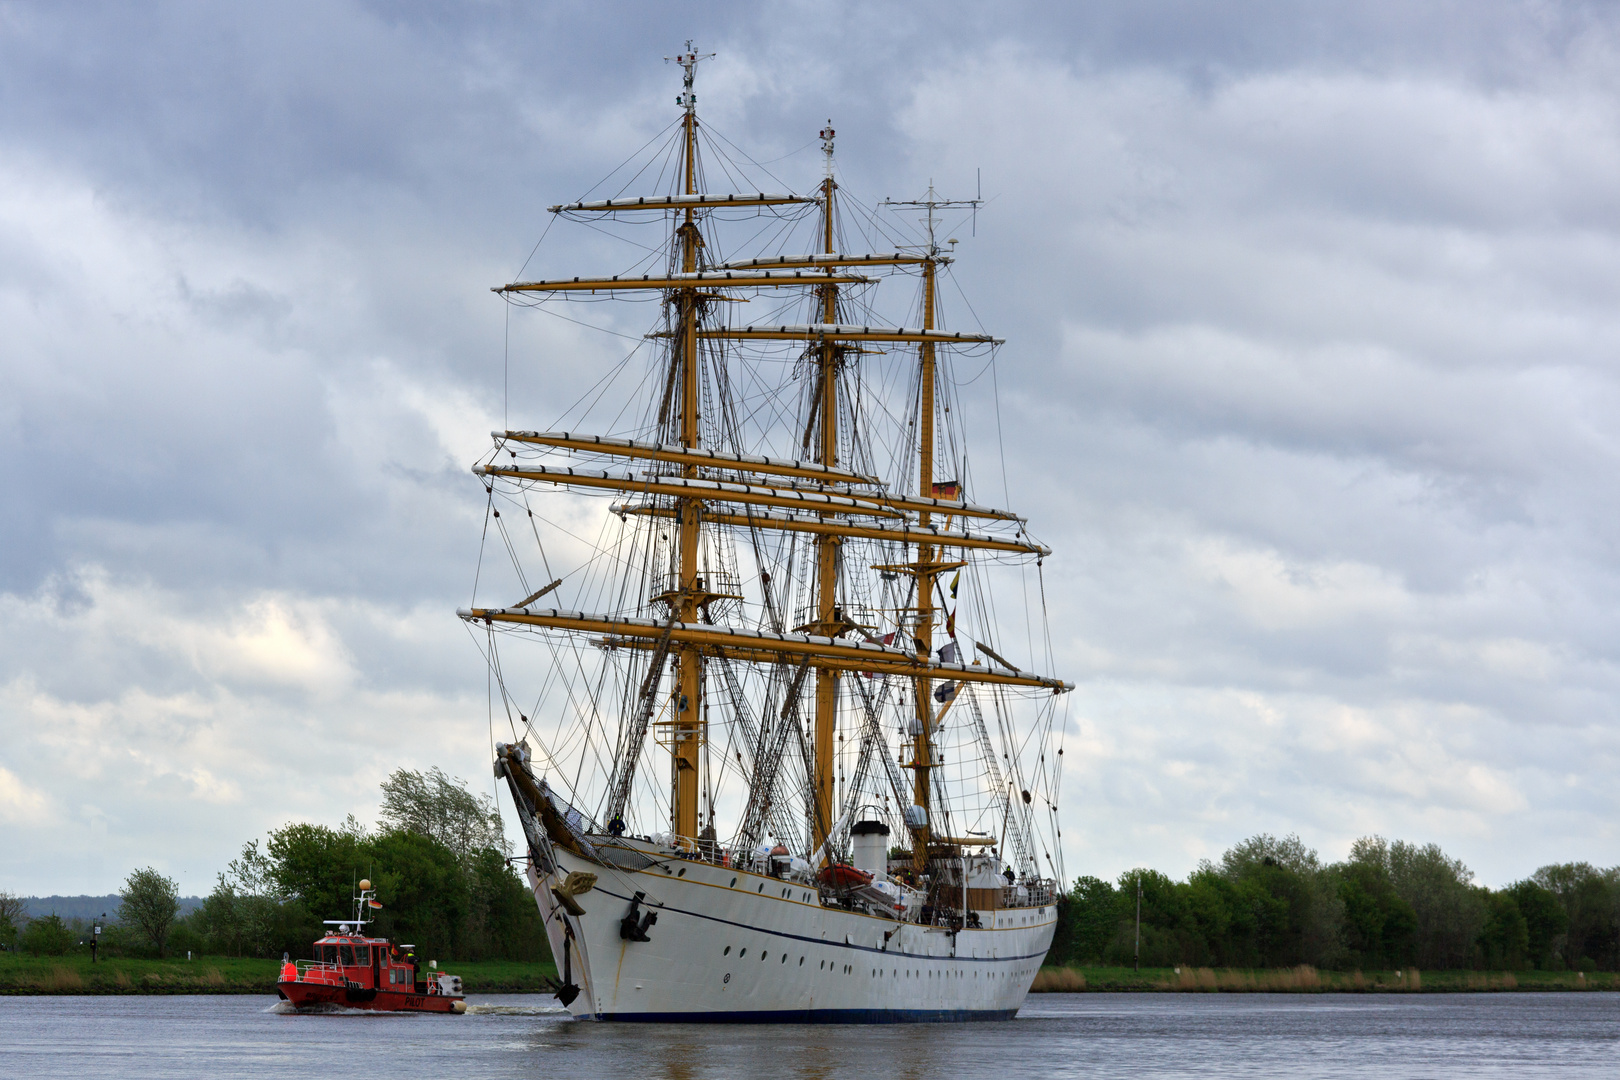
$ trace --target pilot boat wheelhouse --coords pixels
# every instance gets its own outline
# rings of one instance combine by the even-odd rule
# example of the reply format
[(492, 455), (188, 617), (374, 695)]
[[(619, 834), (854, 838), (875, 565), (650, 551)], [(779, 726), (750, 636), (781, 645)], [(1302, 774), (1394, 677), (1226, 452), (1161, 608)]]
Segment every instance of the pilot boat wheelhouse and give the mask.
[(395, 945), (386, 938), (365, 935), (365, 911), (381, 907), (368, 880), (361, 880), (353, 920), (327, 920), (325, 924), (335, 928), (313, 944), (313, 960), (285, 961), (277, 985), (279, 994), (297, 1008), (345, 1007), (379, 1011), (401, 1011), (459, 1013), (466, 1011), (460, 977), (438, 972), (434, 963), (425, 972), (416, 963), (411, 945)]

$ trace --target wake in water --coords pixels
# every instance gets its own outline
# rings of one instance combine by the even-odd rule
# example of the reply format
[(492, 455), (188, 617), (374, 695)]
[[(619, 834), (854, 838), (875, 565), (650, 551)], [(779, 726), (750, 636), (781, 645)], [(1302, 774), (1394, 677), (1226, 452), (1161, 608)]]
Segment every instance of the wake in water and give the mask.
[(467, 1014), (514, 1016), (555, 1016), (566, 1017), (570, 1015), (564, 1006), (554, 1004), (548, 1006), (530, 1005), (474, 1004), (468, 1003)]
[(268, 1013), (282, 1015), (301, 1015), (370, 1016), (375, 1017), (420, 1015), (415, 1013), (361, 1009), (331, 1004), (316, 1005), (303, 1008), (294, 1007), (291, 1003), (285, 1000), (280, 1000), (263, 1010)]
[[(281, 1015), (304, 1015), (367, 1016), (371, 1017), (428, 1015), (402, 1012), (391, 1012), (361, 1009), (329, 1004), (296, 1009), (289, 1001), (280, 1000), (264, 1009), (266, 1013)], [(566, 1018), (570, 1015), (562, 1005), (529, 1005), (477, 1004), (469, 1002), (466, 1011), (467, 1015), (530, 1016), (550, 1016)]]

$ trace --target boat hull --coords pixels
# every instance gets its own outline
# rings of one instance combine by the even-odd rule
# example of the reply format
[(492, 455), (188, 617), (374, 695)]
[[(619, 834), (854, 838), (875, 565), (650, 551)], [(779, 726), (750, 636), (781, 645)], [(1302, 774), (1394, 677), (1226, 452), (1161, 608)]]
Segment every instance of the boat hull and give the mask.
[[(879, 1023), (1005, 1020), (1015, 1016), (1050, 946), (1057, 918), (1054, 906), (979, 911), (981, 928), (953, 931), (822, 905), (813, 885), (666, 855), (650, 845), (627, 842), (624, 849), (604, 850), (615, 861), (644, 867), (606, 866), (554, 848), (557, 865), (549, 874), (529, 874), (560, 972), (581, 991), (566, 1007), (576, 1018), (633, 1022), (734, 1022)], [(595, 889), (576, 898), (587, 914), (571, 916), (552, 895), (551, 888), (575, 869), (598, 875)], [(657, 914), (645, 941), (627, 940), (620, 928), (635, 901), (637, 912)]]
[(415, 1012), (457, 1014), (465, 1012), (464, 998), (454, 996), (383, 990), (359, 989), (319, 983), (279, 981), (277, 985), (278, 992), (296, 1009), (344, 1008), (388, 1012)]

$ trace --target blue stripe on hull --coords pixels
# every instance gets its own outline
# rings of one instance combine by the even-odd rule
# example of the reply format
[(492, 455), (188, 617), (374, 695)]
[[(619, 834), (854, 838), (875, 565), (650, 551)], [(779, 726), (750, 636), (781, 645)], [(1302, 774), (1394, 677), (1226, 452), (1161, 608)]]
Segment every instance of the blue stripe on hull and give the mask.
[(593, 1019), (609, 1022), (676, 1023), (876, 1024), (1002, 1021), (1014, 1019), (1018, 1009), (1000, 1010), (858, 1009), (763, 1010), (724, 1012), (679, 1012), (602, 1014)]

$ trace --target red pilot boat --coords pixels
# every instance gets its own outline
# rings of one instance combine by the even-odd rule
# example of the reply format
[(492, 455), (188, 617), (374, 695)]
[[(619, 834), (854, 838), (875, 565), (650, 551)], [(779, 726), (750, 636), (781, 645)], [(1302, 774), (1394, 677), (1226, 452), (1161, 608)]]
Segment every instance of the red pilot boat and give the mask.
[(335, 929), (314, 943), (314, 960), (285, 961), (277, 985), (279, 994), (299, 1010), (314, 1010), (338, 1007), (382, 1011), (465, 1013), (466, 1005), (460, 977), (438, 972), (434, 961), (425, 972), (417, 966), (409, 945), (395, 946), (386, 939), (365, 936), (366, 912), (383, 907), (376, 899), (369, 880), (361, 880), (354, 919), (324, 921)]

